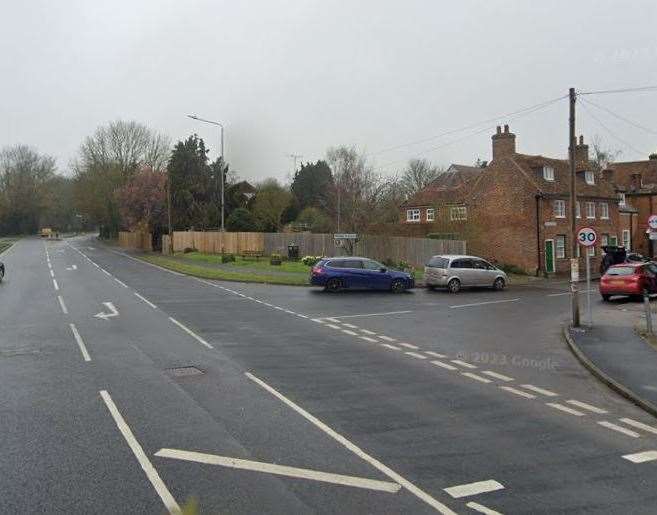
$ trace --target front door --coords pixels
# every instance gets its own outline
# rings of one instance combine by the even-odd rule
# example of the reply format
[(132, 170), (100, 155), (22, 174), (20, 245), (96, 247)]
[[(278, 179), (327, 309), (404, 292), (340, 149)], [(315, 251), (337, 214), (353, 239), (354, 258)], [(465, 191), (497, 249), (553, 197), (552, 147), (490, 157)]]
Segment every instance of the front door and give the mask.
[(554, 253), (554, 240), (549, 239), (545, 241), (545, 271), (548, 273), (554, 273), (555, 271), (554, 262), (555, 258)]

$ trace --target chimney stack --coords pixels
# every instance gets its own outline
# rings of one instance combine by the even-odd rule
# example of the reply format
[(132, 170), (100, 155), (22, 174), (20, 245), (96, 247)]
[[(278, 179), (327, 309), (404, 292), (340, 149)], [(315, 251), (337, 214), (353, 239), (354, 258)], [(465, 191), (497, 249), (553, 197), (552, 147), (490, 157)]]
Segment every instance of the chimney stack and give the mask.
[(575, 166), (577, 171), (588, 170), (589, 168), (589, 146), (584, 143), (584, 139), (582, 135), (580, 135), (575, 148)]
[(495, 161), (502, 158), (510, 156), (516, 153), (515, 135), (509, 131), (509, 126), (505, 124), (503, 133), (500, 126), (497, 126), (496, 133), (492, 137), (492, 160)]

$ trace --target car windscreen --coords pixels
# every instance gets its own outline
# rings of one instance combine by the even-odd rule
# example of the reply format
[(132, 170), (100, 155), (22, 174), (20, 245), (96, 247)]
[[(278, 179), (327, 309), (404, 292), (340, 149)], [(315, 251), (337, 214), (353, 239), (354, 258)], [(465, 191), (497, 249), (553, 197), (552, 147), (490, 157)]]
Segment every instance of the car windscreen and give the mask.
[(427, 264), (428, 267), (431, 267), (444, 269), (448, 267), (449, 260), (447, 258), (436, 256), (435, 256), (431, 258)]
[(640, 271), (640, 269), (633, 267), (612, 267), (607, 270), (606, 274), (612, 276), (628, 276)]

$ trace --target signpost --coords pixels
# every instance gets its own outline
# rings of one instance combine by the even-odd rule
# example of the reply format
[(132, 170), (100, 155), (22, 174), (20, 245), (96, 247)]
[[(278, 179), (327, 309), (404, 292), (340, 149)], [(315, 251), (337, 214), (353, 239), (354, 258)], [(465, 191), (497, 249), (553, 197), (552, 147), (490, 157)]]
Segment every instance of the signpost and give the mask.
[[(586, 258), (586, 269), (587, 291), (587, 307), (589, 326), (590, 328), (592, 325), (591, 293), (590, 280), (590, 256), (588, 250), (588, 248), (594, 245), (597, 240), (597, 235), (593, 228), (583, 228), (578, 231), (577, 237), (578, 243), (585, 248)], [(657, 216), (655, 222), (657, 225)]]
[(335, 233), (334, 236), (334, 242), (336, 247), (344, 247), (347, 243), (349, 255), (353, 255), (354, 244), (358, 241), (358, 235), (354, 233)]
[(654, 230), (657, 229), (657, 215), (651, 215), (648, 219), (648, 224), (650, 228)]

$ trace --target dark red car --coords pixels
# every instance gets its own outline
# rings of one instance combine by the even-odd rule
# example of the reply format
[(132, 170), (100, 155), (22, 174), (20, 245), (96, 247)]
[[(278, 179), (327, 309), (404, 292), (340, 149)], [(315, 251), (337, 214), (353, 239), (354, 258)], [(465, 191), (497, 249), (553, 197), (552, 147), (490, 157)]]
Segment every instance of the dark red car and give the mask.
[(650, 294), (657, 293), (657, 267), (654, 263), (636, 262), (628, 262), (611, 266), (602, 277), (599, 284), (600, 293), (604, 301), (608, 301), (610, 297), (615, 295), (632, 296), (642, 296), (645, 289)]

